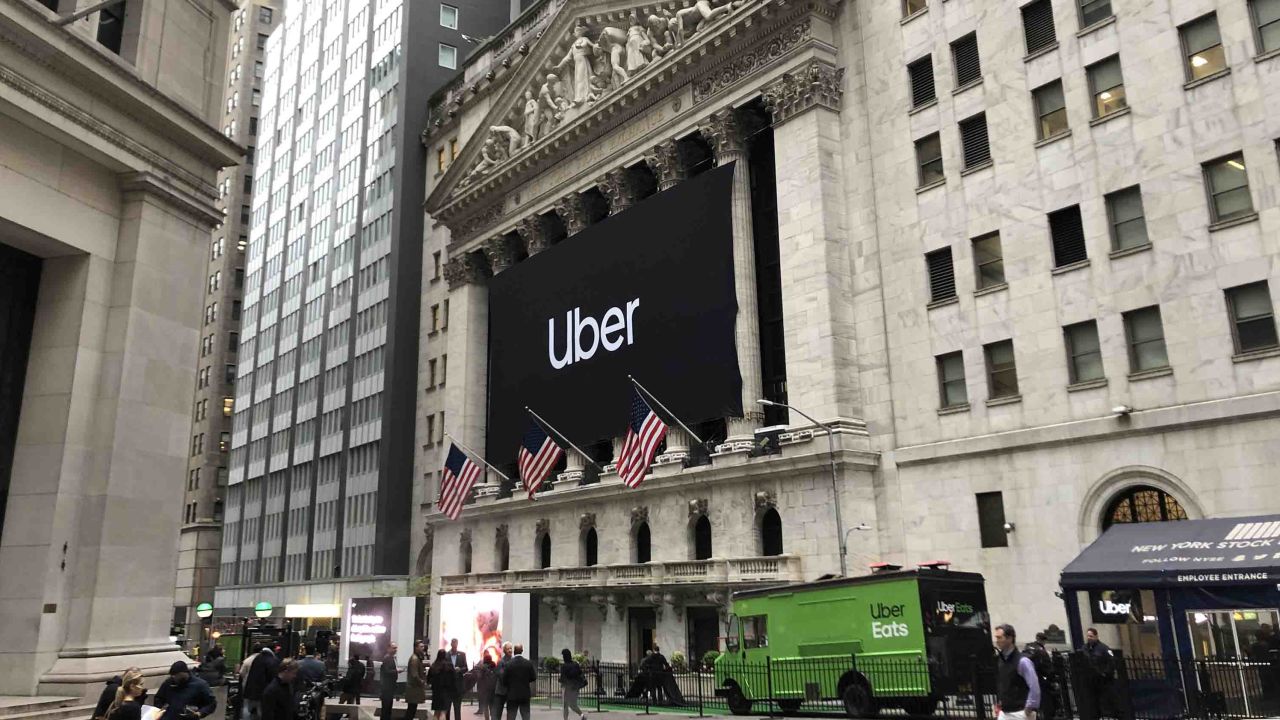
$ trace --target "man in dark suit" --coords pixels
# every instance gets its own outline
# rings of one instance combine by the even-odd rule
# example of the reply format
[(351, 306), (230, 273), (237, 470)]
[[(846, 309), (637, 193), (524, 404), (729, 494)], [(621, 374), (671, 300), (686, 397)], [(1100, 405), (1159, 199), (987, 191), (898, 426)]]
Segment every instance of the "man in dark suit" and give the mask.
[(451, 639), (450, 648), (447, 657), (454, 668), (456, 681), (456, 691), (452, 698), (453, 720), (461, 720), (461, 712), (462, 698), (466, 689), (465, 674), (470, 670), (466, 654), (458, 648), (458, 639)]
[(516, 644), (513, 649), (514, 655), (501, 672), (507, 689), (507, 720), (513, 720), (518, 709), (522, 720), (530, 720), (530, 703), (533, 687), (536, 681), (537, 674), (535, 666), (528, 659), (523, 657), (523, 648), (522, 644)]

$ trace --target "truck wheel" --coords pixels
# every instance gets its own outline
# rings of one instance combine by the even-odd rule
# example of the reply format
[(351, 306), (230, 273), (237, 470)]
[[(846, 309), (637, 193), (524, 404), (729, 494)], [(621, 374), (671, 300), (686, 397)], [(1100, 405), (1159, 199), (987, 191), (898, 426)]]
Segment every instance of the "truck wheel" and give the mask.
[(753, 703), (743, 693), (737, 684), (730, 684), (727, 689), (726, 700), (728, 708), (733, 715), (746, 715), (750, 714)]
[(780, 709), (784, 715), (793, 715), (797, 714), (803, 702), (799, 700), (778, 700), (777, 703)]
[(857, 680), (848, 684), (842, 694), (842, 699), (846, 713), (853, 718), (874, 718), (878, 713), (878, 704), (872, 695), (870, 687), (862, 680)]
[(917, 717), (930, 717), (935, 713), (937, 705), (937, 698), (929, 697), (916, 698), (906, 699), (901, 702), (902, 709), (909, 715)]

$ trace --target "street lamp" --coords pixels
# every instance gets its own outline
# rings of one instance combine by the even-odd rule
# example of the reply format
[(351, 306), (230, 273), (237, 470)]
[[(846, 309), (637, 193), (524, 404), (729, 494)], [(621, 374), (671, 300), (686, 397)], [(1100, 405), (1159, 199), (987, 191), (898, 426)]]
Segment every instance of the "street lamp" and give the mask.
[(834, 442), (834, 428), (817, 420), (811, 416), (796, 408), (785, 403), (759, 398), (757, 402), (763, 406), (782, 407), (795, 412), (826, 431), (829, 445), (829, 454), (834, 511), (837, 537), (840, 539), (839, 556), (841, 575), (847, 577), (847, 549), (846, 534), (843, 527), (838, 488), (838, 483)]
[(202, 619), (206, 619), (211, 617), (214, 611), (212, 604), (205, 602), (207, 603), (201, 603), (196, 607), (195, 612), (198, 618)]
[(254, 608), (254, 613), (257, 618), (262, 619), (270, 617), (273, 611), (273, 606), (268, 601), (261, 601), (256, 604)]

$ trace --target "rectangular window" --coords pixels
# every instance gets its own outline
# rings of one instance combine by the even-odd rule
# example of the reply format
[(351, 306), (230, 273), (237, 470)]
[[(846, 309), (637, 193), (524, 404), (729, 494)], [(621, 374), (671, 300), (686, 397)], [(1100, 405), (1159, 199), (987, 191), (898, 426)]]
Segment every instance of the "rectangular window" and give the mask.
[(1143, 246), (1149, 244), (1140, 187), (1137, 185), (1108, 194), (1105, 199), (1111, 233), (1112, 247), (1116, 251)]
[(1056, 34), (1051, 0), (1035, 0), (1021, 8), (1026, 50), (1028, 55), (1052, 46), (1056, 44)]
[(1210, 13), (1179, 27), (1179, 31), (1185, 60), (1185, 66), (1188, 80), (1192, 81), (1209, 76), (1227, 69), (1225, 54), (1215, 13)]
[(1033, 95), (1038, 121), (1038, 139), (1042, 140), (1056, 136), (1067, 131), (1069, 126), (1062, 84), (1061, 80), (1055, 80), (1034, 90)]
[(1078, 0), (1080, 15), (1080, 24), (1082, 28), (1087, 28), (1112, 16), (1113, 14), (1110, 0)]
[(974, 116), (960, 122), (959, 126), (964, 158), (964, 169), (973, 169), (991, 161), (987, 124), (984, 112)]
[(440, 7), (440, 22), (441, 26), (450, 29), (458, 30), (458, 17), (459, 13), (458, 8), (453, 6), (442, 3)]
[(1005, 529), (1005, 516), (1003, 504), (1002, 492), (995, 492), (976, 493), (976, 499), (979, 523), (981, 546), (985, 548), (1008, 547), (1008, 534)]
[(441, 276), (441, 252), (437, 251), (432, 253), (433, 271), (432, 280), (438, 280)]
[(1159, 306), (1152, 306), (1123, 313), (1123, 317), (1129, 351), (1131, 373), (1136, 373), (1165, 368), (1169, 366)]
[(1093, 101), (1093, 114), (1095, 118), (1105, 116), (1123, 109), (1127, 107), (1127, 101), (1119, 57), (1116, 55), (1087, 67), (1087, 73)]
[(437, 149), (437, 173), (443, 173), (446, 167), (445, 150), (443, 146)]
[(912, 99), (912, 107), (916, 109), (936, 100), (936, 90), (931, 55), (927, 55), (908, 65), (908, 70), (911, 87)]
[(1259, 54), (1280, 50), (1280, 0), (1251, 0), (1249, 5), (1256, 35), (1257, 49)]
[(257, 34), (257, 50), (264, 50), (268, 38), (268, 34)]
[(936, 357), (940, 394), (940, 401), (943, 409), (965, 406), (968, 402), (962, 353), (958, 351)]
[(1267, 282), (1262, 281), (1227, 289), (1225, 292), (1232, 323), (1235, 346), (1235, 352), (1239, 354), (1274, 348), (1278, 346), (1277, 331), (1274, 319), (1274, 311)]
[(956, 77), (956, 87), (959, 88), (980, 81), (982, 76), (976, 33), (972, 33), (951, 44)]
[(950, 246), (926, 254), (926, 258), (930, 288), (930, 302), (936, 302), (952, 299), (956, 297), (955, 281), (952, 254)]
[(1088, 258), (1080, 210), (1077, 204), (1051, 213), (1048, 215), (1054, 255), (1054, 267), (1059, 268), (1083, 261)]
[(459, 146), (458, 143), (458, 138), (455, 137), (450, 139), (449, 143), (450, 147), (450, 162), (457, 159)]
[(972, 242), (977, 281), (978, 290), (1002, 285), (1006, 282), (1003, 266), (1002, 250), (999, 232), (974, 238)]
[(943, 180), (944, 176), (943, 162), (939, 134), (935, 133), (915, 141), (916, 154), (918, 166), (918, 175), (919, 187), (924, 187)]
[(1075, 384), (1104, 379), (1104, 374), (1096, 321), (1091, 320), (1063, 327), (1064, 341), (1068, 358), (1069, 384)]
[(987, 369), (989, 392), (989, 399), (996, 399), (1018, 396), (1018, 385), (1014, 352), (1012, 339), (984, 345), (984, 351)]
[(439, 316), (440, 306), (438, 305), (432, 305), (430, 309), (431, 317), (431, 332), (433, 333), (438, 332), (440, 315)]
[(1210, 197), (1210, 207), (1211, 221), (1215, 223), (1227, 221), (1249, 215), (1254, 211), (1250, 194), (1245, 163), (1241, 152), (1230, 156), (1205, 163), (1203, 167), (1207, 189)]
[(264, 24), (270, 24), (273, 19), (273, 12), (272, 8), (266, 7), (259, 7), (259, 23)]
[(456, 69), (457, 63), (457, 51), (456, 47), (440, 42), (438, 50), (438, 64), (442, 67), (450, 69)]

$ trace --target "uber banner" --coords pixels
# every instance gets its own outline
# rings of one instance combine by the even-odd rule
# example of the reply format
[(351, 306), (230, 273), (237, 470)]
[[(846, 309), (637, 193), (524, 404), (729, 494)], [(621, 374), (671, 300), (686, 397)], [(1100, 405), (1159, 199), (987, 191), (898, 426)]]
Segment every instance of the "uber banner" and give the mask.
[(735, 306), (730, 199), (733, 165), (710, 170), (649, 198), (494, 276), (489, 283), (489, 378), (487, 458), (497, 466), (512, 462), (530, 419), (524, 408), (531, 407), (577, 445), (624, 434), (628, 418), (630, 385), (626, 375), (632, 374), (686, 423), (742, 414), (741, 382), (734, 338)]

